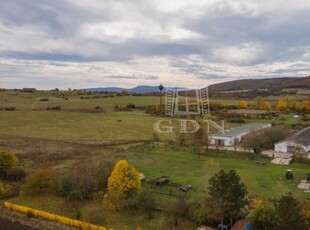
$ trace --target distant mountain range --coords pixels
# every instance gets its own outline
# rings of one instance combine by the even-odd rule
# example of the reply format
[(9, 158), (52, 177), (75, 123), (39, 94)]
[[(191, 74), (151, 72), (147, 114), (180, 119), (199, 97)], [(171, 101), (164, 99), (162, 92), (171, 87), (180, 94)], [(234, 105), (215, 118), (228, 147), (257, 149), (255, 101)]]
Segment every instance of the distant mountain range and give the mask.
[[(233, 90), (237, 90), (252, 89), (252, 90), (259, 89), (278, 89), (297, 88), (301, 88), (310, 89), (310, 76), (305, 77), (297, 78), (279, 78), (257, 79), (252, 79), (238, 80), (215, 84), (209, 86), (209, 92), (213, 92)], [(108, 87), (88, 88), (84, 88), (83, 90), (95, 92), (100, 92), (104, 91), (121, 93), (123, 91), (139, 93), (143, 94), (146, 93), (152, 93), (159, 92), (158, 86), (141, 85), (136, 87), (127, 89), (128, 88), (114, 87)], [(184, 89), (186, 88), (174, 87), (176, 89)]]
[[(130, 93), (134, 93), (132, 92), (144, 94), (145, 93), (152, 93), (159, 92), (159, 90), (158, 86), (151, 86), (145, 85), (141, 85), (136, 87), (127, 89), (128, 88), (114, 87), (108, 87), (90, 88), (85, 88), (81, 90), (84, 90), (94, 92), (103, 92), (101, 91), (114, 92), (121, 93), (122, 91), (126, 91)], [(184, 89), (186, 88), (174, 87), (174, 89)]]

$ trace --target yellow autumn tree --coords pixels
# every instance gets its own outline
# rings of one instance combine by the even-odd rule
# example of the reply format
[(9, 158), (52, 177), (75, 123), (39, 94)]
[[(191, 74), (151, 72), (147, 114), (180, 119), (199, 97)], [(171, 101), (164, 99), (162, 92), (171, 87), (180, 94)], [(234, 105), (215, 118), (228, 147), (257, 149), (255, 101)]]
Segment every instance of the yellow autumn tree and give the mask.
[(281, 111), (285, 111), (287, 107), (287, 102), (283, 100), (278, 100), (276, 108), (276, 111), (280, 112)]
[(304, 101), (303, 101), (300, 107), (301, 111), (306, 112), (310, 112), (310, 100), (306, 100)]
[(108, 180), (108, 187), (109, 193), (125, 193), (129, 192), (133, 190), (138, 190), (141, 188), (141, 184), (139, 172), (125, 160), (119, 160), (121, 161), (117, 162)]
[(241, 101), (239, 102), (239, 106), (242, 110), (243, 109), (247, 108), (247, 102), (245, 101)]

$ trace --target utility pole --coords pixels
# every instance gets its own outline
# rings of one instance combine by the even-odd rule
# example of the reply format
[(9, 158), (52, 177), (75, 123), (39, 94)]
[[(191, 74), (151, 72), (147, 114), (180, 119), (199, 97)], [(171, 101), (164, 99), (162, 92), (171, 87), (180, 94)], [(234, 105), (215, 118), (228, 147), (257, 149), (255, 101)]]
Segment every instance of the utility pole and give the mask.
[(162, 91), (164, 88), (164, 87), (161, 83), (158, 88), (159, 88), (160, 92), (160, 104), (162, 107)]

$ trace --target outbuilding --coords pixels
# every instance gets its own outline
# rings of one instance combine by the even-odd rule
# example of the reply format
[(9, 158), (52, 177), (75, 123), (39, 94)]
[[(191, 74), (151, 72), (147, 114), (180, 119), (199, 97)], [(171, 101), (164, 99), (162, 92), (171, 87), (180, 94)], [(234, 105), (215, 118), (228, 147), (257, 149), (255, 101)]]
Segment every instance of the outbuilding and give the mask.
[(301, 151), (305, 153), (309, 153), (310, 151), (310, 126), (298, 131), (288, 138), (275, 144), (275, 151), (287, 153), (288, 152), (293, 153), (297, 151)]
[(241, 142), (245, 136), (251, 132), (255, 132), (261, 130), (271, 127), (271, 124), (267, 123), (251, 123), (232, 128), (229, 130), (224, 131), (226, 132), (221, 132), (219, 131), (215, 133), (209, 135), (211, 145), (226, 146), (233, 146)]

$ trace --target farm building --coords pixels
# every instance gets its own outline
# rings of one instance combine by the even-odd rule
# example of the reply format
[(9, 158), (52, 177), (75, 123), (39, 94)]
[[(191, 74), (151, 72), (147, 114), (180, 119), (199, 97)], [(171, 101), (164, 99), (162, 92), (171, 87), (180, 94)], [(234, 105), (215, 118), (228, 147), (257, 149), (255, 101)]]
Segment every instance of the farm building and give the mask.
[(275, 151), (280, 152), (290, 152), (292, 153), (296, 151), (297, 149), (306, 152), (310, 152), (310, 126), (309, 126), (305, 128), (293, 134), (293, 135), (286, 139), (275, 144)]
[(250, 123), (244, 125), (232, 128), (224, 133), (220, 132), (217, 132), (209, 135), (211, 145), (228, 146), (232, 146), (241, 142), (246, 135), (253, 131), (258, 131), (272, 126), (268, 123)]
[(23, 88), (22, 91), (25, 92), (35, 92), (36, 90), (36, 88)]

